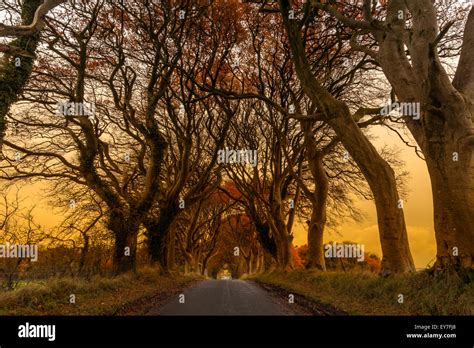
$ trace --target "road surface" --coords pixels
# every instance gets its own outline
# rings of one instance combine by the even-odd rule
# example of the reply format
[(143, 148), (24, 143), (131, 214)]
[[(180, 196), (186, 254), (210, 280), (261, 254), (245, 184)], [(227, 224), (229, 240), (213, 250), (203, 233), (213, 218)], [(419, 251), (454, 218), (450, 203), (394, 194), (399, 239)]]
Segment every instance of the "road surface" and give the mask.
[(239, 280), (205, 280), (184, 291), (184, 303), (179, 303), (183, 301), (183, 297), (178, 295), (162, 306), (151, 310), (147, 315), (292, 315), (297, 313), (291, 312), (290, 305), (286, 305), (282, 299), (274, 297), (273, 295), (251, 282)]

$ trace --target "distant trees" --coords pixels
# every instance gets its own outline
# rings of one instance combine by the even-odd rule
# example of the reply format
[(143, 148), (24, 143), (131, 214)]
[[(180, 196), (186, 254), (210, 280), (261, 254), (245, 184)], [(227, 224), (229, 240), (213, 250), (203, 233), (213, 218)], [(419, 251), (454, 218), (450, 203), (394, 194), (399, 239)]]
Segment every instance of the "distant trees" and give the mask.
[(262, 254), (260, 246), (257, 239), (257, 234), (248, 216), (240, 214), (235, 214), (228, 217), (225, 222), (226, 226), (224, 227), (235, 242), (235, 246), (233, 251), (235, 255), (233, 256), (240, 256), (244, 259), (246, 268), (245, 269), (245, 274), (251, 274), (255, 271), (254, 267), (258, 268), (258, 263), (255, 267), (256, 261), (258, 262)]
[[(333, 271), (337, 271), (350, 272), (356, 270), (366, 270), (374, 272), (380, 272), (381, 266), (381, 260), (377, 255), (365, 252), (364, 259), (362, 262), (354, 258), (326, 258), (325, 263), (327, 269)], [(303, 264), (308, 262), (309, 252), (307, 244), (301, 246), (297, 247), (295, 251), (301, 259)], [(337, 244), (339, 245), (354, 245), (355, 243), (347, 241)], [(327, 245), (331, 245), (333, 242), (328, 241)]]
[(78, 252), (79, 256), (77, 262), (77, 273), (81, 275), (89, 275), (94, 268), (91, 264), (93, 259), (94, 248), (101, 244), (109, 244), (112, 236), (108, 233), (109, 231), (105, 228), (107, 221), (107, 214), (105, 205), (93, 191), (84, 186), (72, 185), (66, 182), (57, 182), (57, 185), (49, 196), (51, 206), (55, 207), (65, 216), (61, 222), (49, 236), (51, 248), (67, 245), (72, 245), (72, 254)]
[(225, 211), (229, 209), (218, 202), (211, 199), (203, 199), (192, 208), (187, 211), (188, 215), (184, 212), (176, 222), (176, 237), (179, 247), (180, 253), (184, 260), (184, 272), (204, 274), (207, 269), (208, 262), (214, 257), (217, 251), (216, 247), (219, 236), (223, 228), (223, 223)]
[(38, 258), (38, 244), (46, 240), (50, 233), (40, 225), (34, 217), (34, 213), (35, 205), (25, 206), (24, 201), (20, 196), (20, 188), (14, 185), (8, 185), (2, 184), (0, 192), (0, 244), (2, 245), (3, 253), (12, 245), (21, 245), (26, 247), (35, 246), (36, 252), (34, 256), (31, 248), (26, 254), (31, 257), (23, 257), (5, 258), (4, 254), (0, 260), (0, 287), (10, 290), (14, 288), (20, 279), (20, 274), (29, 268), (33, 262), (37, 262)]

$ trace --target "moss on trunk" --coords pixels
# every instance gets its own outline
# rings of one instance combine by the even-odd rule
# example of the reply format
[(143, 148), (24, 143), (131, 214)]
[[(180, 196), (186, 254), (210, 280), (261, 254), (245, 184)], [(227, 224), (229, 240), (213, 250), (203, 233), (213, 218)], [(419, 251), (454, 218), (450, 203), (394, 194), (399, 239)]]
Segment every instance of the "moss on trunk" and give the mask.
[[(3, 138), (5, 134), (6, 126), (6, 116), (12, 104), (18, 100), (18, 97), (26, 84), (31, 74), (34, 62), (34, 58), (21, 57), (5, 54), (0, 63), (0, 149), (3, 142)], [(8, 44), (11, 46), (20, 48), (34, 55), (40, 39), (40, 34), (36, 33), (32, 35), (19, 37)], [(34, 18), (35, 13), (38, 7), (42, 4), (42, 0), (24, 0), (22, 7), (22, 24), (27, 25), (31, 24)]]

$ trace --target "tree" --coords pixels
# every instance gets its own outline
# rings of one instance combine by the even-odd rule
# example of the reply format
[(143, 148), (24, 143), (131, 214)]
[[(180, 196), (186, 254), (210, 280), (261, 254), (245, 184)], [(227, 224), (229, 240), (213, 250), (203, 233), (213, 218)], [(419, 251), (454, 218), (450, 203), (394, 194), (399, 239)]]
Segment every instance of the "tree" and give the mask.
[(87, 275), (90, 270), (87, 267), (90, 252), (93, 245), (94, 241), (99, 239), (104, 240), (111, 239), (107, 229), (107, 221), (103, 221), (108, 214), (104, 211), (105, 205), (98, 198), (96, 194), (85, 186), (73, 185), (68, 182), (62, 182), (60, 181), (53, 184), (49, 195), (51, 207), (61, 207), (61, 213), (65, 216), (57, 228), (56, 233), (52, 233), (49, 237), (54, 245), (61, 246), (70, 242), (75, 250), (79, 249), (79, 259), (77, 263), (77, 273), (80, 275)]
[(236, 247), (238, 247), (239, 255), (242, 255), (246, 265), (245, 273), (249, 275), (255, 272), (253, 267), (255, 259), (258, 259), (260, 247), (257, 239), (257, 235), (253, 225), (252, 226), (251, 220), (247, 215), (239, 214), (229, 215), (224, 223), (235, 242)]
[[(34, 62), (36, 49), (40, 41), (40, 32), (43, 28), (45, 24), (45, 16), (49, 11), (67, 0), (24, 0), (21, 6), (21, 15), (22, 25), (15, 26), (0, 24), (0, 37), (17, 37), (8, 44), (0, 44), (0, 52), (5, 53), (0, 62), (0, 149), (1, 151), (6, 124), (6, 116), (11, 107), (17, 100), (19, 95), (26, 84), (31, 73)], [(4, 10), (7, 3), (0, 5), (0, 11)]]
[[(47, 239), (49, 232), (38, 223), (34, 217), (34, 205), (24, 208), (24, 199), (20, 199), (20, 188), (16, 186), (2, 184), (1, 188), (0, 213), (0, 240), (3, 245), (22, 245), (30, 247), (35, 247), (38, 253), (39, 244)], [(17, 284), (20, 278), (20, 273), (29, 268), (32, 262), (37, 262), (39, 257), (37, 254), (34, 260), (32, 259), (33, 255), (31, 253), (29, 258), (24, 258), (20, 257), (1, 260), (0, 273), (1, 278), (5, 278), (2, 287), (8, 289), (13, 289)]]
[(189, 272), (194, 273), (205, 274), (209, 262), (217, 253), (216, 247), (218, 239), (223, 228), (223, 218), (226, 212), (232, 205), (226, 207), (218, 201), (215, 201), (211, 196), (200, 201), (192, 208), (181, 214), (176, 221), (177, 237), (179, 248), (184, 259), (184, 267), (185, 273)]
[[(354, 19), (343, 14), (344, 7), (337, 7), (317, 1), (312, 3), (314, 7), (325, 11), (351, 30), (353, 49), (369, 53), (379, 65), (393, 88), (399, 103), (420, 103), (422, 112), (418, 119), (405, 114), (403, 119), (424, 156), (430, 176), (433, 196), (435, 231), (437, 246), (437, 259), (434, 268), (440, 270), (447, 268), (461, 269), (474, 267), (474, 169), (473, 162), (474, 134), (472, 116), (474, 112), (474, 68), (472, 62), (474, 58), (474, 8), (470, 10), (465, 25), (458, 65), (452, 79), (446, 64), (441, 61), (441, 51), (447, 51), (443, 40), (452, 26), (465, 19), (455, 18), (464, 11), (455, 5), (438, 11), (433, 1), (426, 0), (414, 1), (393, 0), (384, 2), (379, 12), (373, 8), (371, 1), (366, 0), (362, 7), (354, 10)], [(445, 20), (447, 16), (452, 17), (441, 29), (439, 23)]]

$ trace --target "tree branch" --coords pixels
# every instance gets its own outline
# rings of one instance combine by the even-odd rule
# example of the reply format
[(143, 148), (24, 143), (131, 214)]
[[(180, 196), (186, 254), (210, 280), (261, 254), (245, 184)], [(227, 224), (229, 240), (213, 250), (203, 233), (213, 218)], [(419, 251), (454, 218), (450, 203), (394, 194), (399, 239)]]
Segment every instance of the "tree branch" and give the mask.
[(474, 98), (474, 24), (474, 6), (470, 12), (465, 28), (462, 49), (458, 67), (453, 82), (453, 86), (458, 90), (471, 98)]
[(59, 5), (66, 2), (68, 0), (44, 0), (43, 4), (39, 6), (35, 13), (34, 18), (31, 24), (27, 25), (11, 26), (5, 25), (0, 23), (0, 37), (11, 36), (15, 37), (22, 36), (29, 36), (34, 34), (42, 30), (45, 25), (45, 18), (48, 12)]

